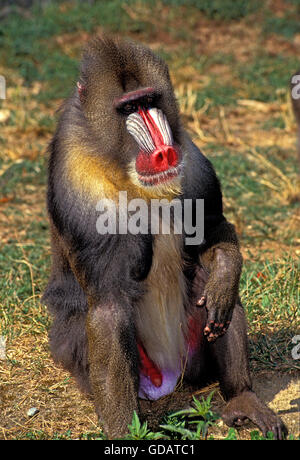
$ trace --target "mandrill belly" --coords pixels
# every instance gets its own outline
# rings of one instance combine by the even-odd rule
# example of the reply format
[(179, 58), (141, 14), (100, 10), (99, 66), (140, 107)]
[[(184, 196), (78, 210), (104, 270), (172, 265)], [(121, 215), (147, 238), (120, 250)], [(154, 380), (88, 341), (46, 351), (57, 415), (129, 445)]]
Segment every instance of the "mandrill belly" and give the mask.
[(141, 363), (139, 397), (154, 400), (171, 393), (174, 389), (179, 378), (183, 373), (195, 348), (197, 340), (193, 331), (193, 321), (187, 309), (187, 289), (185, 277), (183, 273), (182, 244), (182, 236), (169, 234), (171, 235), (156, 235), (154, 243), (153, 260), (151, 270), (147, 279), (147, 291), (139, 306), (136, 320), (138, 340), (138, 346)]

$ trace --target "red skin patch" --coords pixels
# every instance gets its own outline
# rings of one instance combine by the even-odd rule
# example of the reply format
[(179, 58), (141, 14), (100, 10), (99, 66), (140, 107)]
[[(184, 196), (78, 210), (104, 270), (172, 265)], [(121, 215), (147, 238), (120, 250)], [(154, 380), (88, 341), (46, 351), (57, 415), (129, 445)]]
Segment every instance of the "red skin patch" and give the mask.
[[(145, 349), (139, 340), (137, 344), (141, 365), (140, 372), (145, 376), (150, 378), (151, 382), (154, 386), (159, 387), (162, 385), (163, 377), (162, 373), (160, 370), (148, 356)], [(199, 320), (193, 317), (190, 317), (188, 323), (188, 348), (189, 352), (193, 353), (196, 349), (201, 339), (201, 328), (199, 328)]]
[(145, 350), (143, 346), (139, 341), (137, 345), (140, 357), (141, 365), (141, 370), (140, 368), (141, 373), (147, 377), (149, 377), (153, 385), (157, 387), (160, 387), (162, 383), (162, 374), (155, 364), (153, 362), (147, 355)]
[(199, 331), (198, 322), (194, 317), (190, 317), (189, 319), (188, 326), (189, 330), (188, 345), (190, 350), (193, 351), (195, 350), (199, 342)]
[(170, 168), (178, 166), (178, 156), (176, 150), (171, 146), (167, 146), (163, 145), (151, 153), (150, 155), (142, 151), (140, 151), (136, 159), (136, 168), (138, 173), (144, 176), (150, 175), (154, 175), (163, 172), (167, 172)]
[(171, 168), (177, 166), (179, 162), (178, 158), (178, 154), (176, 150), (173, 146), (164, 144), (163, 137), (155, 121), (149, 112), (150, 111), (140, 108), (138, 112), (142, 118), (150, 134), (156, 149), (149, 155), (145, 151), (140, 151), (136, 159), (136, 169), (139, 174), (143, 176), (158, 174), (162, 172), (166, 172)]

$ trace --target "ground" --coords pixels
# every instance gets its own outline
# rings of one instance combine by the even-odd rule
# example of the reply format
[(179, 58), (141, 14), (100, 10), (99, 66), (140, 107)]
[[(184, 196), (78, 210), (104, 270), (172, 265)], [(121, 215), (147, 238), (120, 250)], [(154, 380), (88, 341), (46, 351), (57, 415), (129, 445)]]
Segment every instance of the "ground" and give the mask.
[[(293, 337), (300, 334), (299, 295), (299, 261), (300, 249), (299, 180), (297, 146), (297, 129), (291, 107), (289, 86), (290, 76), (300, 68), (300, 8), (298, 0), (250, 2), (227, 0), (223, 2), (167, 0), (154, 2), (135, 0), (124, 2), (110, 0), (103, 8), (103, 2), (49, 2), (39, 9), (0, 10), (0, 75), (5, 75), (7, 86), (6, 99), (0, 102), (0, 334), (0, 439), (34, 439), (87, 438), (100, 431), (91, 401), (79, 393), (72, 378), (51, 361), (47, 337), (51, 320), (40, 299), (49, 275), (50, 263), (49, 231), (45, 204), (47, 147), (55, 128), (56, 110), (75, 85), (81, 48), (92, 35), (106, 31), (116, 32), (147, 44), (168, 62), (183, 120), (194, 141), (212, 162), (222, 183), (226, 218), (235, 224), (241, 241), (244, 263), (241, 285), (241, 297), (245, 307), (249, 328), (251, 366), (255, 388), (261, 398), (280, 414), (294, 439), (299, 437), (300, 360), (292, 357)], [(155, 403), (143, 403), (143, 411), (150, 426), (156, 428), (164, 414), (187, 406), (195, 393), (200, 396), (209, 394), (212, 388), (198, 389), (186, 387)], [(225, 437), (229, 429), (219, 421), (208, 432), (217, 439)], [(212, 406), (218, 413), (224, 403), (216, 386)], [(239, 439), (249, 439), (254, 428), (251, 424), (237, 432)], [(34, 406), (39, 410), (34, 417), (28, 417), (27, 411)]]

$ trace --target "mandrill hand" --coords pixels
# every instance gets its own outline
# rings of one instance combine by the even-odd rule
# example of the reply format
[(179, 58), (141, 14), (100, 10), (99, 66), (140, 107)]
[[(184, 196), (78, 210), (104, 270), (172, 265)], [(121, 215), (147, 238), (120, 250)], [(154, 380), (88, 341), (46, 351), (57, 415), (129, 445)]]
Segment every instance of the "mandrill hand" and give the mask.
[(201, 298), (197, 301), (196, 306), (206, 306), (208, 314), (207, 321), (206, 325), (204, 329), (204, 334), (209, 342), (213, 342), (219, 337), (225, 334), (230, 324), (235, 303), (235, 299), (228, 305), (225, 301), (224, 303), (224, 298), (219, 300), (219, 301), (215, 299), (206, 291)]
[[(230, 324), (234, 308), (238, 298), (238, 290), (241, 267), (241, 258), (237, 250), (232, 250), (230, 246), (225, 248), (215, 248), (209, 264), (209, 274), (204, 289), (202, 288), (201, 294), (196, 290), (196, 305), (200, 307), (206, 306), (207, 312), (207, 322), (204, 330), (204, 334), (209, 342), (213, 342), (219, 337), (225, 334)], [(199, 271), (195, 278), (199, 277)], [(194, 285), (197, 286), (197, 280)]]

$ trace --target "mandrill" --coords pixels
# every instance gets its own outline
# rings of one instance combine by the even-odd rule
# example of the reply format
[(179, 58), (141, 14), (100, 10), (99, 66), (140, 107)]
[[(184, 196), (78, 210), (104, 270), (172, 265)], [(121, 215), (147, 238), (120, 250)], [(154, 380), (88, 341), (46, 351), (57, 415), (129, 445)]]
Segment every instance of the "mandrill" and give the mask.
[[(92, 394), (96, 411), (109, 439), (125, 435), (134, 412), (139, 410), (139, 398), (155, 400), (173, 391), (179, 378), (194, 384), (217, 380), (227, 404), (221, 416), (230, 427), (250, 418), (264, 433), (271, 430), (279, 440), (287, 434), (284, 424), (253, 392), (249, 370), (245, 314), (238, 293), (242, 261), (235, 229), (223, 216), (221, 188), (212, 165), (193, 143), (181, 123), (177, 105), (166, 64), (148, 48), (138, 44), (109, 37), (100, 37), (91, 41), (84, 51), (78, 83), (73, 93), (63, 105), (57, 129), (50, 146), (47, 199), (52, 241), (52, 272), (43, 299), (53, 317), (53, 322), (49, 335), (51, 352), (55, 361), (61, 364), (75, 376), (81, 389)], [(170, 208), (170, 232), (163, 232), (163, 208), (175, 200), (179, 204), (190, 203), (189, 209), (183, 208), (181, 219), (190, 218), (191, 229), (199, 221), (197, 201), (203, 201), (203, 238), (195, 244), (187, 235), (186, 226), (181, 232), (175, 232), (175, 210)], [(119, 192), (125, 192), (129, 201), (140, 200), (148, 206), (148, 224), (139, 231), (120, 231), (123, 218), (133, 216), (132, 208), (120, 209)], [(153, 208), (149, 205), (156, 200), (162, 204), (155, 233), (150, 227)], [(99, 209), (105, 210), (108, 223), (105, 229), (99, 227)]]

